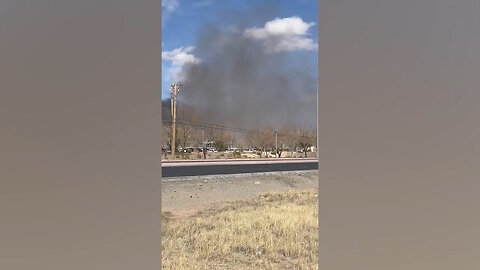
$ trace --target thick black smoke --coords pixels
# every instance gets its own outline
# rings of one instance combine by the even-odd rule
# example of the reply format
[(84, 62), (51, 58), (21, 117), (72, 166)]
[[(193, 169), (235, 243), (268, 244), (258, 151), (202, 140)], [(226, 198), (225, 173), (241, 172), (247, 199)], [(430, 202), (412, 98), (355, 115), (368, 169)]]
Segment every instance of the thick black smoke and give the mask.
[(280, 128), (286, 126), (316, 126), (316, 79), (310, 65), (300, 65), (285, 53), (266, 53), (261, 43), (244, 37), (243, 33), (248, 21), (264, 22), (256, 26), (262, 26), (267, 21), (275, 18), (274, 14), (262, 15), (251, 12), (246, 12), (238, 16), (246, 22), (225, 23), (221, 26), (210, 24), (204, 26), (197, 39), (194, 54), (203, 61), (199, 64), (185, 66), (183, 72), (183, 87), (180, 101), (200, 111), (210, 123), (220, 123), (243, 128), (259, 128), (263, 126), (271, 126), (275, 128)]

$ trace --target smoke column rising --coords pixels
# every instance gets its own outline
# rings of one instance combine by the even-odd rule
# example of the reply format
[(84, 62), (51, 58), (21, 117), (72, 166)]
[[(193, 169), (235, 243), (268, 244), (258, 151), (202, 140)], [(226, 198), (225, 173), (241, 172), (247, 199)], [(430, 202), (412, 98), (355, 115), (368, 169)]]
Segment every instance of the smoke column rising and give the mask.
[(184, 66), (182, 73), (184, 87), (179, 98), (182, 102), (196, 109), (205, 115), (209, 122), (224, 123), (245, 128), (258, 128), (264, 126), (270, 126), (277, 128), (293, 125), (302, 126), (316, 126), (316, 84), (315, 71), (312, 66), (299, 64), (299, 60), (284, 52), (276, 53), (267, 53), (260, 42), (247, 38), (243, 34), (247, 26), (245, 21), (261, 21), (265, 22), (275, 18), (274, 14), (262, 14), (251, 12), (244, 12), (236, 17), (244, 18), (244, 22), (226, 23), (221, 26), (217, 24), (206, 24), (199, 33), (196, 41), (194, 53), (203, 61), (199, 64)]

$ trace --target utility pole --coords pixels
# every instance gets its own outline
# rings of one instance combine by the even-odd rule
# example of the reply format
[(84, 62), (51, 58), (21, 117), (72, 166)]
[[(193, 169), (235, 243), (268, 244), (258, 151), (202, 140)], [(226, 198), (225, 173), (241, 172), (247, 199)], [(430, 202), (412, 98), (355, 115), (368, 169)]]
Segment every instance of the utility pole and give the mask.
[(172, 137), (171, 144), (172, 160), (175, 160), (175, 158), (176, 144), (175, 146), (176, 138), (176, 112), (177, 102), (176, 98), (181, 85), (179, 83), (175, 83), (171, 85), (171, 95), (172, 95), (171, 99), (172, 109), (171, 107), (172, 115)]
[(318, 117), (319, 113), (318, 109), (319, 97), (319, 91), (318, 93), (319, 87), (319, 80), (317, 76), (317, 120), (316, 137), (316, 141), (315, 143), (317, 148), (316, 150), (317, 160), (319, 157), (319, 132), (318, 134), (319, 126), (319, 121)]
[(205, 160), (206, 159), (207, 145), (208, 147), (207, 142), (205, 142), (205, 131), (206, 130), (202, 129), (202, 152)]
[(278, 152), (279, 154), (278, 147), (278, 133), (279, 132), (275, 131), (275, 144), (276, 156), (278, 159)]

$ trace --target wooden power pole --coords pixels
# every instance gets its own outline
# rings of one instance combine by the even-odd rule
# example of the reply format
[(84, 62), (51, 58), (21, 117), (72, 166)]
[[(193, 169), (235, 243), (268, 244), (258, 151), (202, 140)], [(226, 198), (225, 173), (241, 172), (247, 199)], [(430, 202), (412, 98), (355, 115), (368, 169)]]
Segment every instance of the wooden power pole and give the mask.
[(172, 114), (172, 133), (171, 148), (172, 160), (175, 160), (176, 144), (176, 119), (177, 95), (181, 85), (179, 83), (175, 83), (171, 85), (172, 104), (171, 108)]
[(277, 131), (273, 132), (275, 133), (275, 152), (276, 150), (275, 156), (278, 157), (278, 152), (279, 154), (278, 147), (278, 133)]

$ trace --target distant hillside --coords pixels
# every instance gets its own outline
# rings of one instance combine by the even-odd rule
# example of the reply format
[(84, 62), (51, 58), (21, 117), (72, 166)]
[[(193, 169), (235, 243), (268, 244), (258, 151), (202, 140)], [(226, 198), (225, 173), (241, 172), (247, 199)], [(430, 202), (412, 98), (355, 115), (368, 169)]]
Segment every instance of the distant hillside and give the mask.
[[(190, 105), (181, 102), (177, 102), (177, 121), (185, 120), (184, 121), (228, 126), (231, 127), (256, 130), (257, 128), (261, 128), (266, 126), (248, 126), (244, 125), (246, 121), (243, 121), (237, 117), (235, 118), (230, 118), (226, 119), (226, 117), (221, 115), (214, 117), (206, 117), (206, 115), (212, 115), (207, 112), (205, 112), (200, 109)], [(171, 122), (171, 99), (167, 98), (162, 100), (162, 122)], [(288, 121), (282, 126), (275, 127), (274, 125), (266, 125), (273, 128), (277, 128), (279, 129), (287, 127), (293, 128), (294, 127), (299, 127), (303, 126), (298, 124), (301, 120), (294, 123)], [(283, 109), (279, 109), (275, 110), (269, 109), (270, 113), (276, 113), (277, 111)], [(219, 104), (212, 103), (212, 107), (217, 106)], [(225, 107), (223, 110), (225, 111)]]
[[(191, 106), (185, 104), (180, 102), (177, 102), (177, 119), (180, 120), (185, 120), (192, 121), (194, 120), (198, 122), (203, 120), (202, 113)], [(167, 122), (171, 121), (171, 99), (169, 98), (167, 99), (162, 100), (162, 121), (167, 121)]]
[(170, 98), (162, 100), (162, 121), (170, 121), (171, 119), (171, 99)]

